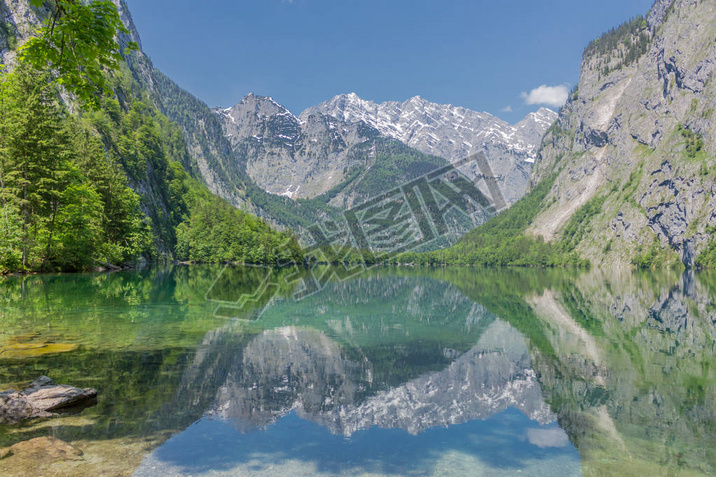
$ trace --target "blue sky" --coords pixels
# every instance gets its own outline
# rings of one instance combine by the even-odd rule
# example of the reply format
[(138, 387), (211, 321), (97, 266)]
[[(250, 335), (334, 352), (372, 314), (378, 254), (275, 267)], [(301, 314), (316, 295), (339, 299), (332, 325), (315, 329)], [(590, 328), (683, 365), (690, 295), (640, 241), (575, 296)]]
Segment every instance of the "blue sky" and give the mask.
[(452, 104), (491, 113), (514, 122), (560, 94), (560, 85), (570, 88), (577, 83), (582, 52), (589, 41), (602, 32), (638, 14), (646, 14), (654, 0), (458, 0), (452, 1), (396, 0), (127, 0), (143, 41), (143, 46), (158, 68), (211, 106), (231, 106), (250, 92), (271, 96), (296, 114), (339, 93), (355, 92), (361, 97), (375, 101), (402, 100), (419, 95), (431, 101)]

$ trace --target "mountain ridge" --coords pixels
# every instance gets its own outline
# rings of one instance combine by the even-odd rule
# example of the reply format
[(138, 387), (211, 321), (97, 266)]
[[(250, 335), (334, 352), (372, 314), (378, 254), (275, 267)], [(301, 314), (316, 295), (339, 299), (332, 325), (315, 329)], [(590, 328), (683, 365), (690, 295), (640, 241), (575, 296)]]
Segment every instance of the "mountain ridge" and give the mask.
[[(328, 115), (316, 114), (301, 120), (270, 97), (250, 94), (232, 108), (214, 108), (214, 112), (221, 120), (225, 135), (231, 143), (236, 165), (244, 169), (247, 175), (266, 192), (300, 201), (319, 202), (341, 210), (345, 210), (449, 163), (444, 159), (422, 153), (394, 139), (381, 135), (379, 131), (362, 122), (347, 123)], [(474, 219), (481, 223), (486, 217), (476, 213)], [(460, 226), (461, 233), (466, 232), (470, 227), (466, 223)]]
[[(389, 101), (378, 103), (360, 98), (356, 93), (338, 94), (331, 99), (303, 111), (298, 117), (302, 120), (318, 112), (340, 118), (348, 122), (362, 121), (378, 129), (381, 133), (431, 154), (435, 154), (440, 145), (422, 138), (425, 134), (434, 136), (434, 133), (422, 133), (421, 129), (427, 128), (437, 130), (446, 126), (465, 131), (457, 134), (464, 139), (472, 139), (449, 153), (436, 154), (453, 161), (468, 156), (479, 143), (475, 138), (494, 140), (498, 135), (505, 139), (512, 139), (517, 131), (527, 129), (530, 120), (541, 123), (548, 128), (557, 117), (557, 113), (545, 107), (530, 113), (517, 123), (513, 125), (487, 112), (478, 112), (464, 107), (430, 102), (418, 95), (401, 102), (397, 101)], [(525, 141), (521, 138), (508, 145), (518, 152), (527, 152), (527, 161), (534, 160), (543, 133), (530, 136), (531, 141)], [(492, 126), (488, 131), (477, 126), (485, 123)], [(434, 112), (439, 112), (444, 119), (431, 117)], [(428, 119), (427, 123), (422, 123), (421, 118)], [(408, 124), (409, 119), (414, 122)]]
[[(418, 95), (403, 102), (391, 101), (380, 104), (362, 99), (353, 93), (336, 96), (328, 101), (307, 109), (298, 116), (302, 121), (315, 114), (324, 114), (349, 122), (363, 122), (375, 128), (382, 134), (395, 139), (424, 153), (442, 157), (453, 163), (479, 152), (484, 153), (508, 203), (513, 203), (524, 195), (527, 189), (532, 164), (536, 158), (537, 149), (544, 133), (557, 117), (557, 113), (545, 108), (529, 114), (514, 126), (488, 113), (481, 113), (460, 107), (431, 103)], [(482, 172), (475, 169), (462, 169), (463, 173), (475, 181)]]

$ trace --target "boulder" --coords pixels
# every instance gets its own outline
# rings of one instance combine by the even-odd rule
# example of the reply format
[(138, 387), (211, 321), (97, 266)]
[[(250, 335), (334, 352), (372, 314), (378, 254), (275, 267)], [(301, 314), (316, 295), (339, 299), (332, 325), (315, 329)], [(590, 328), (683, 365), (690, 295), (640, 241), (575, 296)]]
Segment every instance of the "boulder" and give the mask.
[(97, 398), (97, 391), (90, 388), (81, 389), (65, 385), (58, 385), (48, 377), (42, 376), (30, 384), (28, 388), (20, 392), (12, 390), (0, 393), (0, 423), (16, 423), (29, 418), (46, 417), (54, 416), (54, 411), (91, 403)]

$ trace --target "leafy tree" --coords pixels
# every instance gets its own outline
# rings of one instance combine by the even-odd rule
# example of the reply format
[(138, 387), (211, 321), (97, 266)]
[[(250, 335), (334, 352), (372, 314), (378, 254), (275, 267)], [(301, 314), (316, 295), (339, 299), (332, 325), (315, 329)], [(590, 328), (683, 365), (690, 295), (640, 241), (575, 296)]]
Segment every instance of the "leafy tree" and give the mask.
[[(93, 106), (98, 106), (97, 97), (98, 92), (110, 93), (105, 73), (108, 70), (116, 70), (121, 62), (120, 47), (116, 40), (119, 33), (128, 33), (113, 3), (109, 0), (95, 0), (88, 3), (77, 0), (54, 0), (51, 4), (51, 13), (36, 36), (29, 39), (20, 49), (20, 59), (37, 70), (42, 71), (49, 68), (55, 72), (58, 83), (75, 94), (81, 101)], [(42, 0), (31, 0), (31, 5), (39, 8), (46, 2)], [(137, 45), (133, 43), (127, 45), (127, 49), (135, 49)]]
[[(68, 167), (66, 148), (68, 139), (62, 127), (62, 116), (52, 89), (37, 87), (47, 81), (44, 74), (20, 66), (5, 82), (3, 106), (3, 179), (2, 200), (17, 207), (22, 218), (23, 243), (22, 264), (28, 267), (30, 250), (36, 245), (41, 226), (49, 227), (48, 240), (52, 240), (55, 218), (59, 204), (59, 196)], [(44, 224), (39, 217), (46, 219)]]
[(19, 269), (21, 264), (22, 254), (22, 239), (21, 218), (13, 206), (7, 204), (0, 206), (0, 273)]
[(100, 195), (90, 184), (71, 184), (63, 192), (62, 199), (63, 205), (59, 212), (58, 243), (55, 262), (59, 264), (63, 269), (78, 271), (89, 268), (94, 265), (97, 252), (103, 243), (103, 203)]

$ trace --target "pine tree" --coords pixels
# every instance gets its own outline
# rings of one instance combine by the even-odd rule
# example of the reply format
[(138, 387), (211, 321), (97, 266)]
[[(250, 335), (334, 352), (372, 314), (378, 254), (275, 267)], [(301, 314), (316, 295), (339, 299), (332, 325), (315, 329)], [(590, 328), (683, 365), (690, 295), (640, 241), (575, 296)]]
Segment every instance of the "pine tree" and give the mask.
[(62, 116), (53, 84), (47, 81), (47, 76), (20, 65), (10, 76), (7, 82), (5, 115), (4, 148), (5, 156), (3, 176), (4, 198), (11, 197), (22, 218), (23, 243), (22, 262), (23, 267), (28, 267), (32, 250), (44, 239), (46, 248), (43, 263), (45, 262), (54, 237), (56, 216), (60, 203), (60, 196), (69, 167), (66, 155), (68, 140), (62, 127)]

